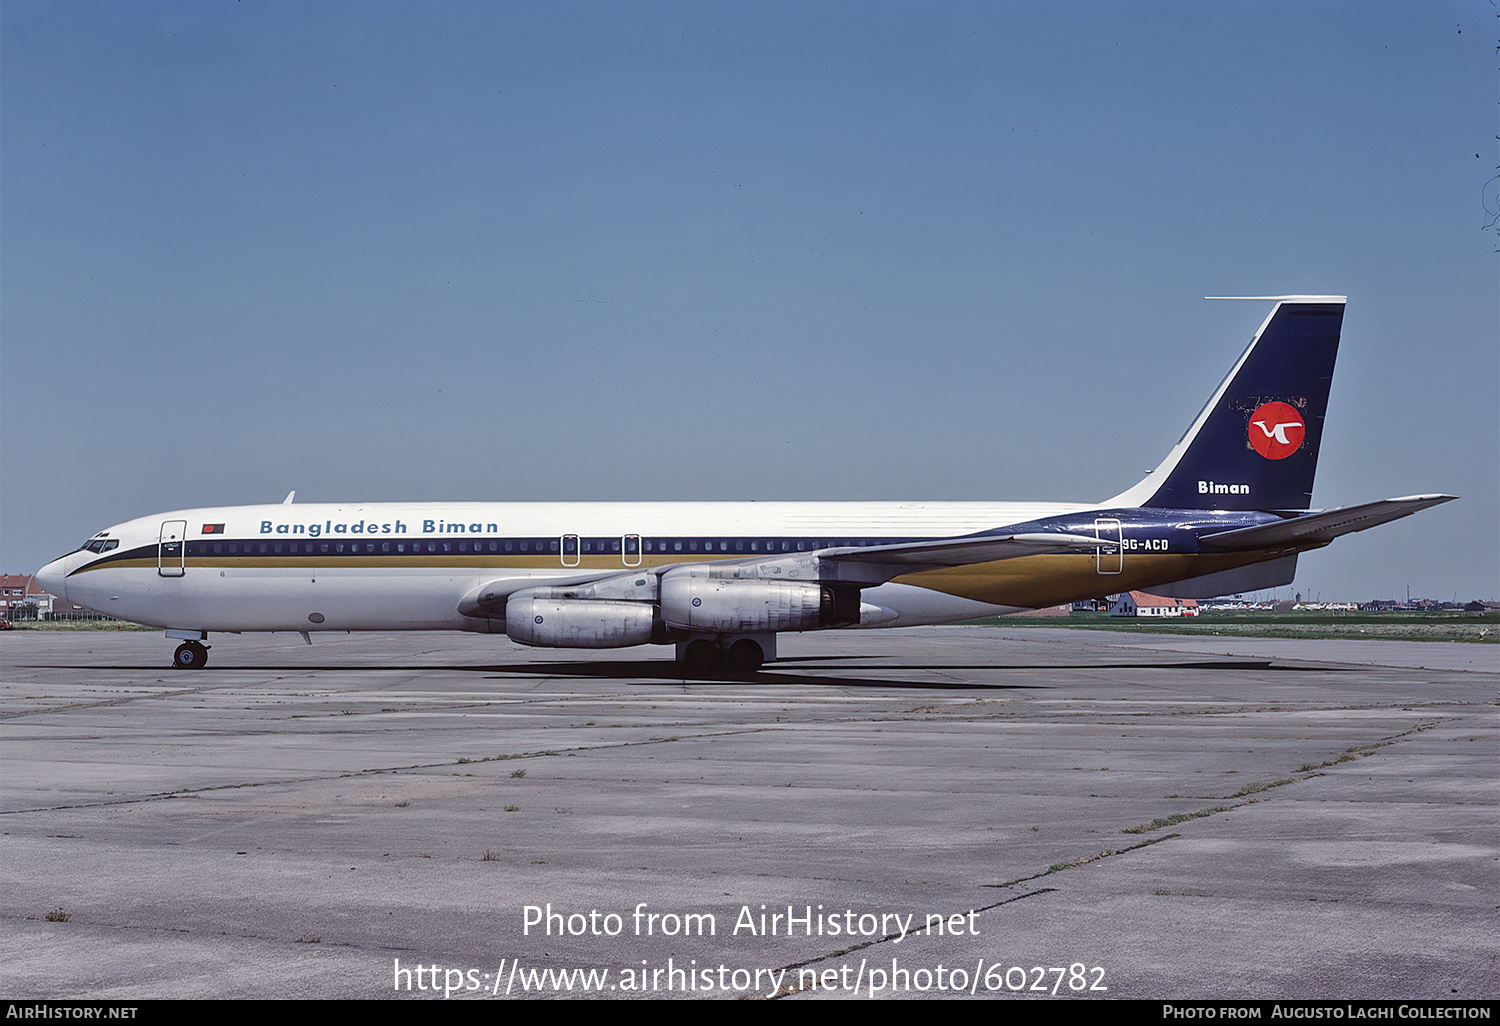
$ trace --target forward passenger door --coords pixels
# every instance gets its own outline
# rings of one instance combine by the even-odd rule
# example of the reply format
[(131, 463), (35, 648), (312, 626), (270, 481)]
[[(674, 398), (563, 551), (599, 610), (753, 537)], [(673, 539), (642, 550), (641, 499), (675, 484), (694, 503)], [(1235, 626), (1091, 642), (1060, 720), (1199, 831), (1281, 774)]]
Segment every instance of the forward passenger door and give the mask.
[(179, 577), (185, 574), (185, 538), (187, 521), (175, 520), (162, 522), (159, 535), (158, 572), (162, 577)]

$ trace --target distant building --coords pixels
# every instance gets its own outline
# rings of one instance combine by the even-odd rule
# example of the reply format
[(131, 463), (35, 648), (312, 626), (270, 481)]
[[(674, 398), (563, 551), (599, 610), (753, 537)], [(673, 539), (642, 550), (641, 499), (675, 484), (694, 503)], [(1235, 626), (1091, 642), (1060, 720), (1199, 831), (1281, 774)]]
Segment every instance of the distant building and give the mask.
[(41, 617), (51, 614), (54, 608), (54, 597), (37, 587), (34, 575), (0, 574), (0, 610), (0, 614), (9, 619), (15, 619), (20, 614), (21, 608), (29, 605), (34, 608), (34, 615)]
[(1197, 600), (1170, 598), (1152, 595), (1141, 591), (1132, 591), (1120, 595), (1110, 608), (1110, 615), (1124, 617), (1190, 617), (1199, 615)]

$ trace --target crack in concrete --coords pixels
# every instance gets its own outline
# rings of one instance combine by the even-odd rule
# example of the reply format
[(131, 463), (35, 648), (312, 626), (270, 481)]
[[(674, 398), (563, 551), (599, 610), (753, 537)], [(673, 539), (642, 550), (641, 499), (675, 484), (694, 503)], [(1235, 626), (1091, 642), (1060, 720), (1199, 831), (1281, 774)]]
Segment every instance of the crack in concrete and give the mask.
[[(886, 935), (851, 945), (845, 948), (819, 955), (780, 967), (780, 972), (790, 972), (820, 962), (901, 938), (902, 933)], [(999, 907), (1026, 899), (1055, 891), (1057, 888), (1046, 887), (1005, 898), (985, 906), (968, 910), (975, 914), (987, 912)], [(782, 988), (769, 998), (762, 998), (762, 1000), (771, 1000), (789, 997), (801, 992), (804, 988), (800, 985)], [(915, 936), (919, 931), (910, 931), (906, 936)], [(986, 886), (1004, 886), (1002, 885), (982, 885)]]

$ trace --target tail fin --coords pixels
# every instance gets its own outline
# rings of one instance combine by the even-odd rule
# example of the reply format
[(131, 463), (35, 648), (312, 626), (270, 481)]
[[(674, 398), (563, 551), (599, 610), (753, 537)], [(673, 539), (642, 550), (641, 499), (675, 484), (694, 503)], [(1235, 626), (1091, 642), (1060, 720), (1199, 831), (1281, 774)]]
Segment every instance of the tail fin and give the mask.
[(1139, 506), (1157, 508), (1236, 510), (1307, 509), (1310, 505), (1317, 460), (1346, 299), (1338, 296), (1286, 296), (1282, 297), (1242, 297), (1274, 300), (1277, 304), (1219, 388), (1160, 466), (1137, 485), (1106, 503), (1111, 506)]

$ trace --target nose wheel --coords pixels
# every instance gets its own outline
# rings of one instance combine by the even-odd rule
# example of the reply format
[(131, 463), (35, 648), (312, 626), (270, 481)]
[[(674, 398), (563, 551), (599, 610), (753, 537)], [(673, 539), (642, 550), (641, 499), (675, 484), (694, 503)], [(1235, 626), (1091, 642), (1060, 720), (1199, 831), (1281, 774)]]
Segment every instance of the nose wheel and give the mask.
[(173, 662), (174, 667), (180, 669), (199, 669), (206, 665), (208, 658), (208, 646), (196, 641), (188, 641), (178, 646), (174, 653)]

